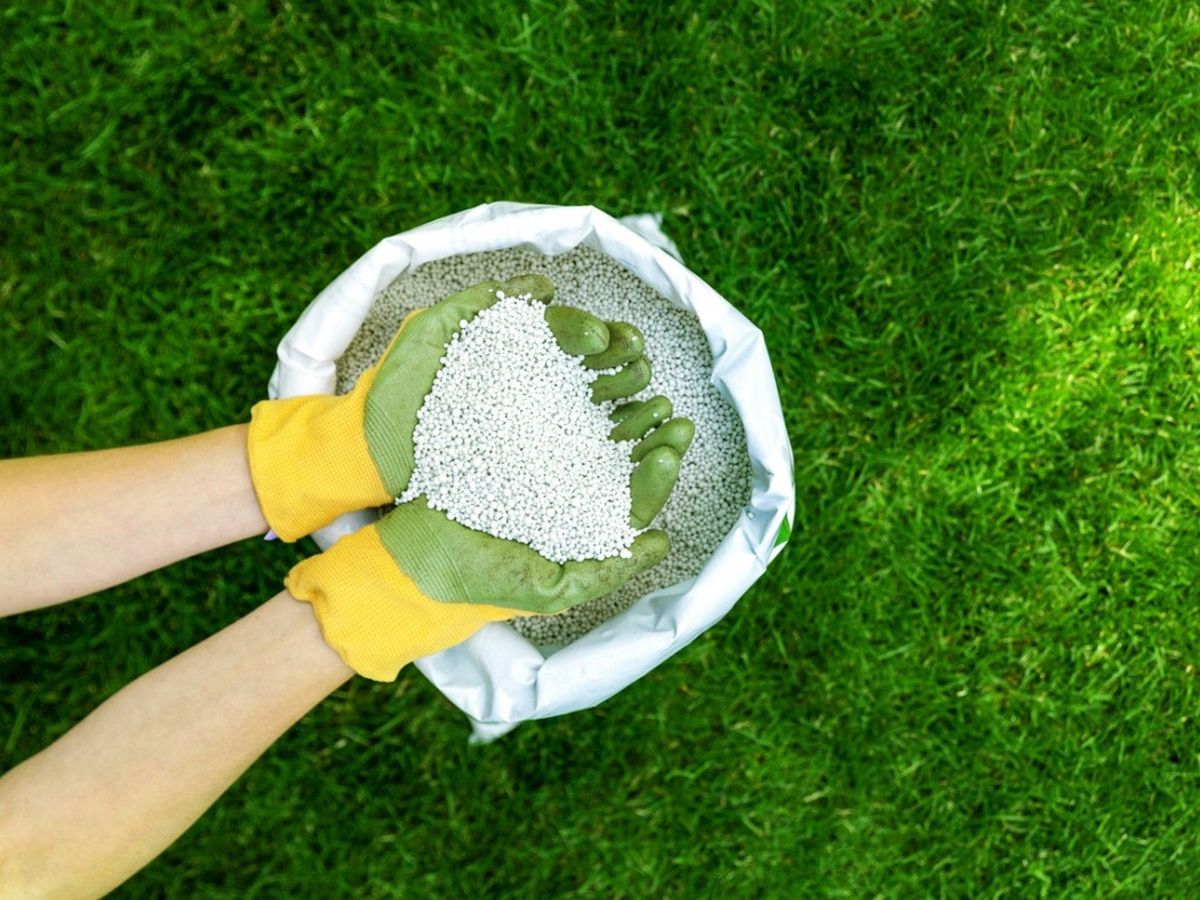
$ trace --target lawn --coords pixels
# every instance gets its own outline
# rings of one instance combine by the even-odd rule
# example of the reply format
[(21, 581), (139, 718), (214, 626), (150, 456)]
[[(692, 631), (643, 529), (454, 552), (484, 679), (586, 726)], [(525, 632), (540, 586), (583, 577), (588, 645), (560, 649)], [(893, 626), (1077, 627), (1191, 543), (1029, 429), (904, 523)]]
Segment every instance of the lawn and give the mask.
[[(531, 2), (408, 4), (10, 4), (0, 15), (0, 362), (0, 457), (105, 447), (170, 438), (243, 420), (263, 393), (276, 342), (310, 298), (378, 238), (490, 199), (592, 204), (618, 215), (658, 209), (688, 264), (766, 332), (795, 452), (798, 510), (792, 543), (728, 617), (679, 655), (598, 709), (523, 727), (491, 746), (468, 747), (465, 719), (414, 671), (387, 685), (354, 680), (293, 728), (170, 850), (113, 895), (128, 898), (1194, 896), (1200, 893), (1200, 648), (1200, 410), (1200, 215), (1200, 15), (1177, 3)], [(129, 680), (253, 609), (312, 546), (247, 541), (63, 607), (0, 622), (0, 769), (31, 756)]]

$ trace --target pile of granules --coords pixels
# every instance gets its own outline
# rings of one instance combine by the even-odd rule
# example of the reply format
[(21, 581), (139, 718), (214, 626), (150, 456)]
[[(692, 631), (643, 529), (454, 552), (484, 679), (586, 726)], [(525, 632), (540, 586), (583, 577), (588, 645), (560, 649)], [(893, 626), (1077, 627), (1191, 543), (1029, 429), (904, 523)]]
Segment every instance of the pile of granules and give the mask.
[(629, 556), (629, 547), (639, 532), (628, 525), (633, 441), (615, 442), (607, 437), (613, 426), (603, 409), (591, 401), (591, 384), (602, 372), (585, 368), (581, 356), (570, 356), (559, 347), (544, 315), (545, 305), (526, 296), (508, 297), (497, 291), (498, 301), (461, 326), (446, 346), (441, 367), (419, 412), (414, 435), (415, 469), (400, 503), (425, 495), (428, 505), (469, 528), (525, 544), (554, 562)]
[[(530, 250), (514, 249), (458, 256), (431, 262), (397, 278), (377, 295), (371, 312), (338, 365), (338, 392), (345, 392), (384, 351), (406, 313), (487, 279), (505, 279), (528, 273), (544, 274), (556, 283), (555, 303), (583, 308), (605, 320), (630, 322), (642, 331), (653, 372), (651, 383), (634, 399), (647, 399), (659, 393), (671, 398), (675, 415), (691, 418), (696, 426), (695, 438), (684, 459), (675, 489), (651, 527), (664, 529), (671, 538), (672, 549), (664, 561), (611, 594), (553, 616), (514, 619), (511, 626), (541, 648), (550, 649), (570, 643), (648, 593), (695, 576), (733, 525), (749, 497), (751, 472), (744, 432), (736, 412), (711, 384), (712, 354), (695, 314), (677, 308), (613, 259), (589, 248), (581, 247), (554, 257)], [(601, 406), (606, 413), (614, 404)]]

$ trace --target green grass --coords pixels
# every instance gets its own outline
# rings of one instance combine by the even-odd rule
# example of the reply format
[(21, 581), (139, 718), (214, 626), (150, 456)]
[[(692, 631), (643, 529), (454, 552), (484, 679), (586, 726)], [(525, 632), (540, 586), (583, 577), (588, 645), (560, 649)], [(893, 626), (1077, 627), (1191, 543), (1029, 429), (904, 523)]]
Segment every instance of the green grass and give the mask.
[[(263, 390), (277, 339), (311, 296), (379, 238), (487, 199), (594, 204), (615, 214), (661, 209), (688, 263), (766, 331), (796, 455), (798, 515), (790, 546), (732, 614), (681, 654), (597, 710), (523, 727), (493, 746), (468, 748), (464, 719), (414, 672), (387, 686), (354, 681), (297, 725), (168, 852), (116, 893), (121, 897), (398, 897), (1195, 896), (1200, 889), (1200, 740), (1196, 726), (1200, 567), (1200, 297), (1197, 161), (1200, 150), (1200, 17), (1173, 3), (568, 3), (365, 4), (173, 5), (14, 4), (0, 14), (0, 210), (0, 456), (149, 442), (245, 419)], [(5, 768), (38, 751), (125, 682), (252, 608), (305, 549), (255, 541), (183, 563), (81, 602), (0, 623), (0, 762)]]

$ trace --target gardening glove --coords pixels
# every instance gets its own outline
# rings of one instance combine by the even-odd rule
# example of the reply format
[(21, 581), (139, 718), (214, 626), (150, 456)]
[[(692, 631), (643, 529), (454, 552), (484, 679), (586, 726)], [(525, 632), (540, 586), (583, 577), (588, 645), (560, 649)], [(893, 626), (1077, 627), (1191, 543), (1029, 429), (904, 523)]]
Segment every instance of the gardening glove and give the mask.
[[(414, 466), (413, 432), (419, 411), (440, 367), (444, 348), (462, 324), (497, 301), (497, 290), (513, 297), (528, 294), (548, 305), (555, 287), (545, 276), (525, 275), (504, 282), (490, 281), (473, 286), (417, 313), (410, 314), (379, 361), (359, 378), (352, 392), (339, 396), (308, 396), (260, 402), (253, 407), (247, 447), (252, 481), (265, 519), (280, 539), (292, 542), (348, 511), (386, 504), (406, 488)], [(564, 352), (584, 356), (586, 366), (618, 370), (598, 377), (591, 387), (595, 402), (628, 398), (650, 383), (650, 365), (644, 356), (641, 332), (625, 322), (606, 323), (584, 311), (562, 306), (546, 306), (546, 320)]]
[[(460, 643), (488, 622), (506, 620), (518, 615), (550, 614), (610, 593), (663, 559), (671, 545), (663, 530), (646, 530), (632, 542), (630, 556), (555, 564), (524, 544), (482, 533), (450, 520), (445, 513), (431, 508), (423, 496), (395, 507), (377, 522), (339, 540), (330, 550), (296, 564), (284, 582), (293, 596), (312, 605), (325, 639), (351, 668), (370, 679), (391, 682), (406, 663)], [(631, 477), (631, 525), (641, 529), (653, 519), (671, 491), (694, 428), (688, 419), (674, 419), (661, 426), (672, 410), (664, 397), (628, 405), (615, 411), (614, 439), (638, 441), (632, 453), (638, 462)]]

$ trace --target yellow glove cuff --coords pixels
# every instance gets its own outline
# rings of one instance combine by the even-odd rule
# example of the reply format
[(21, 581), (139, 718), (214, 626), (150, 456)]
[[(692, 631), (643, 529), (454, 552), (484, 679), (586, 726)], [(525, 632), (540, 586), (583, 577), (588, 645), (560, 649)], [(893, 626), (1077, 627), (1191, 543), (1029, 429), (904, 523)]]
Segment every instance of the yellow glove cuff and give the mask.
[(434, 601), (423, 594), (411, 579), (398, 568), (382, 544), (373, 525), (340, 539), (330, 550), (300, 562), (289, 573), (284, 583), (294, 598), (312, 604), (324, 638), (348, 666), (361, 675), (376, 681), (394, 681), (404, 664), (461, 643), (488, 622), (512, 619), (514, 610), (494, 606)]
[(350, 511), (384, 505), (392, 499), (371, 456), (365, 433), (365, 403), (378, 370), (396, 344), (404, 327), (423, 309), (415, 309), (406, 315), (379, 361), (360, 376), (351, 392), (341, 396), (315, 395), (259, 402), (252, 408), (247, 450), (253, 484), (264, 518), (279, 537), (290, 543)]
[(363, 374), (351, 393), (341, 396), (318, 395), (263, 401), (253, 406), (246, 444), (252, 481), (264, 518), (279, 537), (288, 542), (299, 539), (348, 511), (382, 505), (392, 499), (371, 456), (364, 429), (365, 401), (376, 371), (374, 367)]

